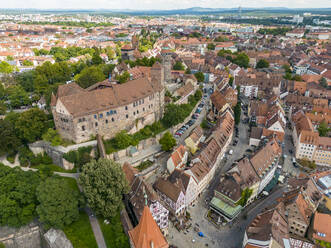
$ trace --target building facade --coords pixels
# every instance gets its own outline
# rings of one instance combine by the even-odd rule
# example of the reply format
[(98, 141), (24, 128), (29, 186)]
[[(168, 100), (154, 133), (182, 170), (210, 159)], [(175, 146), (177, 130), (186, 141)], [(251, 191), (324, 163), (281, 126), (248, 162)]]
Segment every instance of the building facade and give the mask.
[(164, 79), (163, 68), (158, 62), (151, 68), (151, 78), (145, 77), (129, 81), (123, 84), (116, 84), (112, 83), (107, 80), (96, 84), (86, 89), (80, 87), (74, 83), (59, 86), (57, 96), (53, 95), (51, 104), (55, 125), (62, 138), (78, 143), (86, 141), (90, 139), (98, 134), (107, 139), (112, 137), (122, 130), (126, 130), (132, 133), (137, 131), (146, 125), (151, 124), (162, 117), (164, 104)]

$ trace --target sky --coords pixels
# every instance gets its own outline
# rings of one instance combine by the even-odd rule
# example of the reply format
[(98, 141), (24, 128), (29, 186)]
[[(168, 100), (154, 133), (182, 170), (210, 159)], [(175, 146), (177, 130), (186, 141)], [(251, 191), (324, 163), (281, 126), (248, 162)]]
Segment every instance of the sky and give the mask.
[(231, 8), (240, 6), (245, 7), (278, 7), (301, 8), (323, 8), (327, 7), (331, 8), (331, 0), (0, 0), (1, 3), (0, 8), (26, 8), (49, 9), (132, 9), (136, 10), (159, 9), (177, 9), (195, 7), (222, 8)]

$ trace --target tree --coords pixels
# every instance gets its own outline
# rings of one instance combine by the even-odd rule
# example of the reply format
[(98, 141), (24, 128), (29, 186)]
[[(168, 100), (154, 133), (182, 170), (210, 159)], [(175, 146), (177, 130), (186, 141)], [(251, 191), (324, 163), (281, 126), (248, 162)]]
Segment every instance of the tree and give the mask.
[(45, 132), (42, 136), (42, 139), (51, 143), (53, 147), (54, 146), (59, 146), (62, 142), (62, 140), (60, 136), (57, 131), (51, 128), (49, 128), (46, 133)]
[(234, 111), (235, 123), (237, 126), (240, 122), (241, 110), (241, 102), (238, 101), (238, 102), (234, 108)]
[(318, 129), (319, 135), (324, 137), (327, 136), (327, 135), (330, 130), (330, 128), (328, 128), (328, 124), (324, 119), (319, 125)]
[(185, 70), (185, 68), (183, 64), (181, 63), (183, 62), (177, 61), (173, 67), (174, 70)]
[(292, 72), (291, 68), (289, 64), (285, 64), (281, 67), (285, 70), (285, 73), (292, 73)]
[(100, 57), (100, 53), (98, 51), (94, 53), (92, 57), (92, 60), (91, 61), (93, 65), (98, 65), (104, 63), (103, 59)]
[(5, 153), (11, 153), (17, 150), (21, 143), (20, 139), (16, 136), (16, 132), (13, 125), (12, 125), (10, 121), (6, 120), (0, 120), (0, 135), (1, 139), (0, 146), (0, 154)]
[(248, 68), (249, 66), (249, 58), (247, 54), (243, 52), (241, 53), (239, 53), (233, 60), (232, 58), (232, 62), (236, 64), (241, 67)]
[(120, 75), (118, 75), (116, 76), (116, 80), (118, 80), (120, 84), (122, 84), (126, 82), (130, 79), (130, 73), (126, 71)]
[(328, 86), (327, 80), (323, 77), (319, 80), (319, 83), (322, 87), (327, 88)]
[(168, 151), (172, 150), (175, 145), (176, 147), (176, 141), (172, 134), (169, 131), (165, 133), (159, 141), (159, 142), (161, 145), (163, 151)]
[(29, 60), (24, 60), (22, 64), (24, 66), (33, 66), (33, 62)]
[(256, 65), (257, 70), (259, 68), (268, 68), (269, 66), (269, 62), (268, 61), (264, 59), (260, 59)]
[(87, 88), (95, 83), (103, 81), (106, 78), (102, 70), (99, 66), (90, 66), (92, 67), (88, 67), (82, 70), (80, 74), (76, 75), (75, 79), (79, 86), (80, 86), (83, 88)]
[(5, 95), (5, 90), (3, 85), (0, 81), (0, 99), (2, 99)]
[(6, 113), (7, 107), (5, 103), (3, 103), (5, 102), (0, 100), (0, 115), (4, 115)]
[(100, 159), (97, 161), (93, 160), (83, 166), (82, 171), (79, 178), (79, 182), (83, 189), (83, 192), (87, 200), (88, 205), (95, 211), (97, 215), (101, 215), (105, 218), (109, 218), (113, 217), (122, 209), (123, 205), (122, 199), (124, 194), (128, 193), (129, 188), (128, 183), (126, 179), (122, 169), (120, 165), (112, 160), (106, 159)]
[(16, 108), (21, 106), (25, 106), (30, 104), (30, 100), (28, 95), (26, 91), (24, 90), (22, 86), (18, 85), (19, 86), (12, 86), (6, 89), (8, 96), (9, 102), (10, 100), (10, 105), (12, 108)]
[(10, 64), (5, 61), (1, 61), (3, 62), (0, 62), (0, 73), (10, 74), (11, 73), (14, 71), (14, 67), (10, 65)]
[(0, 164), (0, 225), (7, 225), (17, 227), (28, 224), (36, 215), (36, 207), (37, 203), (36, 194), (36, 189), (40, 182), (39, 176), (36, 172), (28, 171), (27, 172), (23, 171), (18, 167), (12, 168)]
[(207, 49), (210, 50), (215, 50), (216, 45), (214, 43), (210, 43), (207, 45)]
[(199, 71), (200, 72), (196, 72), (194, 75), (198, 82), (204, 82), (204, 80), (205, 78), (203, 73)]
[(232, 88), (233, 85), (234, 77), (232, 76), (230, 76), (229, 80), (229, 84)]
[(20, 138), (25, 142), (30, 142), (28, 143), (34, 142), (37, 140), (41, 139), (43, 133), (47, 130), (48, 126), (47, 121), (48, 119), (46, 114), (41, 110), (36, 108), (33, 108), (29, 110), (22, 113), (17, 120), (15, 124), (15, 128), (17, 131), (19, 138)]
[(132, 136), (128, 134), (124, 131), (120, 131), (122, 132), (117, 133), (114, 139), (115, 144), (118, 149), (124, 149), (131, 145), (133, 142)]
[(185, 72), (185, 74), (191, 74), (191, 71), (189, 67), (188, 66)]
[(52, 177), (48, 178), (38, 186), (36, 190), (37, 198), (40, 203), (36, 209), (39, 216), (39, 220), (45, 225), (46, 229), (52, 227), (56, 228), (61, 229), (65, 226), (70, 224), (78, 219), (79, 215), (79, 192), (71, 188), (66, 180), (62, 179), (59, 177)]
[(253, 190), (248, 188), (245, 188), (241, 193), (241, 197), (239, 201), (238, 200), (237, 205), (241, 205), (243, 207), (246, 205), (248, 200), (251, 196), (253, 192)]

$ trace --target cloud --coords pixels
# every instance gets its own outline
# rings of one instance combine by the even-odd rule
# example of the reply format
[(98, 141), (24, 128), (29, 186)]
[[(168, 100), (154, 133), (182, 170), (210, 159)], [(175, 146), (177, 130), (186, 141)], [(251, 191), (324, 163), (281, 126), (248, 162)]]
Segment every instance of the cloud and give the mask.
[(48, 1), (42, 0), (12, 0), (6, 1), (2, 0), (1, 8), (37, 8), (48, 9), (52, 8), (71, 9), (174, 9), (194, 7), (223, 8), (231, 8), (240, 6), (247, 7), (275, 7), (306, 8), (316, 8), (331, 7), (331, 0), (231, 0), (233, 1), (225, 0), (148, 0), (52, 0)]

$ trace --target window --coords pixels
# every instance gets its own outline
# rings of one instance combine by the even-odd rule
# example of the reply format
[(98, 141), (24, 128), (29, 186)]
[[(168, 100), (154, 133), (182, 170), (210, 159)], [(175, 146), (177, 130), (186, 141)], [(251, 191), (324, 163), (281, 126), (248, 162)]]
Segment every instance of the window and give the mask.
[(82, 126), (82, 131), (85, 131), (85, 126)]
[(112, 122), (116, 121), (113, 119), (115, 118), (110, 119), (112, 120)]
[(99, 126), (98, 125), (97, 121), (96, 123), (95, 121), (95, 127)]
[(135, 112), (133, 112), (133, 115), (135, 115)]
[(129, 107), (125, 106), (125, 110), (128, 110), (128, 108)]
[(143, 108), (143, 111), (145, 111), (145, 108)]
[(99, 114), (99, 118), (103, 118), (103, 114)]
[(94, 118), (97, 119), (97, 115), (94, 115)]
[(105, 123), (108, 124), (108, 119), (107, 120), (106, 118)]
[(128, 114), (126, 114), (126, 118), (128, 119)]

